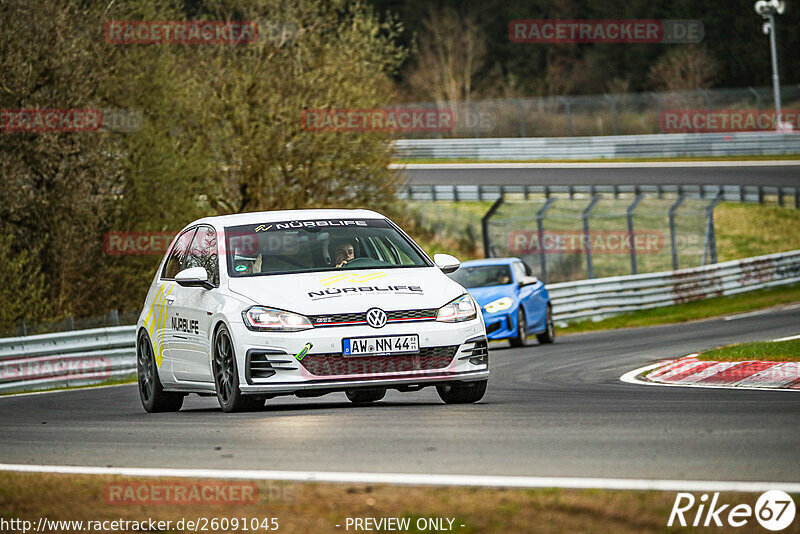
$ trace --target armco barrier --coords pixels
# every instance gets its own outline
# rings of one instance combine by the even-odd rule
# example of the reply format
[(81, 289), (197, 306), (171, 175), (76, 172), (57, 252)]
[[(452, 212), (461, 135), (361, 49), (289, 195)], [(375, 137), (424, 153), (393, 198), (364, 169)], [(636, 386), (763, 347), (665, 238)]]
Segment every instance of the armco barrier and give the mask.
[(115, 327), (0, 339), (0, 392), (7, 392), (84, 385), (115, 379), (123, 379), (135, 376), (136, 371), (135, 348), (135, 326), (130, 326)]
[(790, 252), (774, 254), (674, 271), (575, 281), (547, 285), (553, 305), (555, 321), (566, 321), (589, 318), (598, 319), (621, 313), (672, 305), (724, 295), (730, 295), (774, 286), (800, 282), (800, 250)]
[[(681, 270), (551, 284), (547, 287), (553, 303), (554, 319), (560, 321), (604, 317), (620, 313), (676, 304), (722, 295), (730, 295), (767, 287), (800, 282), (800, 250)], [(0, 339), (0, 392), (8, 392), (97, 383), (111, 379), (135, 377), (135, 326), (116, 327)]]
[(395, 141), (395, 157), (402, 159), (442, 159), (498, 160), (579, 159), (627, 158), (713, 157), (739, 155), (775, 155), (800, 154), (800, 132), (787, 133), (765, 132), (739, 132), (731, 133), (663, 134), (612, 136), (564, 137), (412, 139), (402, 139)]
[(654, 184), (640, 185), (448, 185), (408, 185), (399, 191), (399, 198), (415, 201), (493, 201), (501, 197), (509, 199), (525, 200), (538, 196), (562, 196), (570, 198), (603, 194), (618, 198), (622, 195), (632, 195), (647, 194), (658, 198), (684, 196), (688, 198), (709, 200), (718, 199), (726, 201), (754, 203), (776, 203), (781, 206), (800, 208), (800, 186), (736, 185), (701, 185), (697, 184), (675, 185)]

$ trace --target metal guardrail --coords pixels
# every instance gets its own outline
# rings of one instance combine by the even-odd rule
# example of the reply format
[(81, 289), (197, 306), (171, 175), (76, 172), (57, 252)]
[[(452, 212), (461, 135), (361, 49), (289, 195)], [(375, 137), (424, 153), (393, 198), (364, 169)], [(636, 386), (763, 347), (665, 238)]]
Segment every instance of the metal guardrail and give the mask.
[(547, 285), (553, 306), (554, 320), (565, 321), (590, 318), (599, 319), (621, 313), (642, 310), (694, 301), (717, 296), (731, 295), (764, 288), (800, 282), (800, 250), (790, 252), (774, 254), (674, 271), (575, 281)]
[(781, 206), (791, 206), (800, 210), (800, 186), (729, 185), (536, 185), (411, 185), (401, 190), (399, 195), (402, 199), (417, 201), (493, 201), (502, 197), (520, 200), (528, 200), (536, 196), (543, 196), (547, 198), (557, 195), (565, 195), (571, 198), (581, 195), (589, 197), (598, 194), (608, 194), (618, 199), (622, 195), (631, 195), (648, 194), (660, 198), (683, 195), (687, 198), (707, 200), (721, 199), (727, 201), (762, 203), (771, 200)]
[[(552, 284), (548, 286), (556, 321), (604, 317), (620, 313), (670, 305), (723, 295), (730, 295), (767, 287), (800, 282), (800, 250), (768, 255), (683, 270)], [(0, 393), (83, 385), (136, 376), (135, 325), (0, 339)]]
[(135, 376), (136, 370), (135, 345), (135, 326), (122, 326), (0, 339), (0, 392), (9, 392), (85, 385), (117, 379), (123, 379)]
[(663, 134), (609, 136), (514, 138), (401, 139), (395, 141), (395, 157), (403, 159), (439, 159), (506, 160), (574, 159), (706, 157), (742, 155), (773, 155), (800, 154), (800, 133), (750, 132), (734, 132), (730, 133)]

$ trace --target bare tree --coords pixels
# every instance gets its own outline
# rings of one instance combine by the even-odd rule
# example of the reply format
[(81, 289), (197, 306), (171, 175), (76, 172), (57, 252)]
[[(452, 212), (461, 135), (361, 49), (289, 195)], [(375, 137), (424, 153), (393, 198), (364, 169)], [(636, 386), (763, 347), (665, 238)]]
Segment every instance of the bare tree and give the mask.
[(460, 15), (455, 9), (448, 7), (438, 11), (432, 10), (423, 25), (423, 33), (420, 38), (417, 65), (408, 78), (409, 84), (414, 91), (423, 98), (441, 102), (457, 102), (469, 100), (472, 95), (475, 75), (482, 66), (486, 55), (486, 38), (473, 15)]
[(682, 46), (678, 48), (674, 48), (660, 57), (658, 61), (651, 67), (648, 77), (651, 84), (655, 90), (664, 90), (671, 91), (704, 89), (710, 87), (720, 69), (718, 63), (704, 46)]

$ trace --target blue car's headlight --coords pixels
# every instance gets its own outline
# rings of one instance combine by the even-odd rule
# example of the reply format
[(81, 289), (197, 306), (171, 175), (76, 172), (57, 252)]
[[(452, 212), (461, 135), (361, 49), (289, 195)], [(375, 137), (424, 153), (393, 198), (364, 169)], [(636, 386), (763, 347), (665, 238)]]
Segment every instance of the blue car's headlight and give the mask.
[(502, 297), (484, 306), (484, 308), (487, 312), (492, 313), (503, 311), (508, 309), (512, 307), (514, 303), (513, 299), (509, 297)]

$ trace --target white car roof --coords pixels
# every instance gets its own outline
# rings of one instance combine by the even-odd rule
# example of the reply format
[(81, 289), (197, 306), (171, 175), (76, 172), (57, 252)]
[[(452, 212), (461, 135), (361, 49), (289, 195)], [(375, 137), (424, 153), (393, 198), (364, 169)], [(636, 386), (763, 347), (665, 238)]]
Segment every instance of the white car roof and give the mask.
[(218, 228), (268, 222), (341, 218), (386, 218), (381, 214), (374, 211), (362, 209), (303, 209), (299, 210), (284, 210), (253, 212), (218, 216), (202, 218), (192, 222), (187, 227), (199, 224), (210, 224)]

